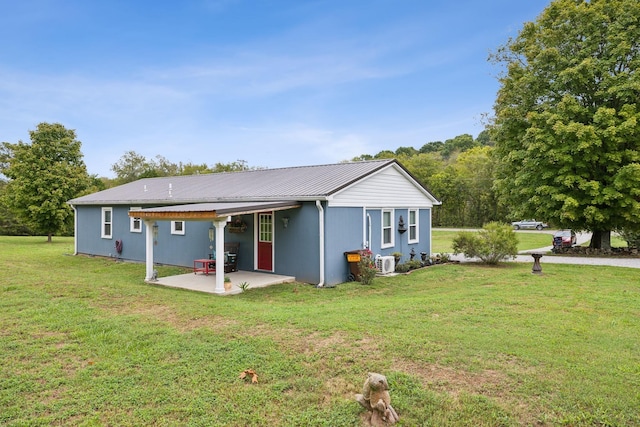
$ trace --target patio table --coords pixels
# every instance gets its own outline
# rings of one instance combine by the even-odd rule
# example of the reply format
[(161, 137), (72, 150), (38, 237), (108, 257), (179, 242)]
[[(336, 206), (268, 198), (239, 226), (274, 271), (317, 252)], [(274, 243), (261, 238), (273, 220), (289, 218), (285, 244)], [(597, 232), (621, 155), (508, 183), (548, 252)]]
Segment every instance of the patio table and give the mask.
[[(209, 272), (214, 272), (216, 271), (215, 266), (215, 260), (207, 259), (198, 259), (194, 260), (194, 265), (193, 270), (195, 275), (199, 272), (203, 272), (206, 276), (207, 274), (208, 276)], [(212, 269), (209, 265), (213, 265)]]

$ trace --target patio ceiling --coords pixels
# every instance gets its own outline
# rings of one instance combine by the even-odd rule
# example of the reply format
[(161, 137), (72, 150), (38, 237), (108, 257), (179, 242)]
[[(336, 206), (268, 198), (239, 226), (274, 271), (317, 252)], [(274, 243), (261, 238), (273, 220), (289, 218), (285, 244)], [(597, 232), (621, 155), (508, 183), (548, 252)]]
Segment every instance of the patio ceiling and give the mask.
[(139, 218), (143, 220), (198, 220), (208, 221), (231, 216), (269, 211), (285, 210), (301, 207), (300, 203), (295, 201), (280, 201), (278, 202), (217, 202), (167, 206), (141, 209), (130, 210), (128, 214), (131, 217)]

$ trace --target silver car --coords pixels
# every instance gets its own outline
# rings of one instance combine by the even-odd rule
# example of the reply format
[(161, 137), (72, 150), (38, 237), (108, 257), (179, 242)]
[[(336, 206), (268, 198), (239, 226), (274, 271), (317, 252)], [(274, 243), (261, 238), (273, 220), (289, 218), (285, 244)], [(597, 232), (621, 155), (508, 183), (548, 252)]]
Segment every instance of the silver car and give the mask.
[(542, 221), (537, 221), (534, 219), (527, 219), (524, 220), (512, 222), (512, 225), (515, 230), (526, 229), (532, 229), (541, 230), (550, 226)]

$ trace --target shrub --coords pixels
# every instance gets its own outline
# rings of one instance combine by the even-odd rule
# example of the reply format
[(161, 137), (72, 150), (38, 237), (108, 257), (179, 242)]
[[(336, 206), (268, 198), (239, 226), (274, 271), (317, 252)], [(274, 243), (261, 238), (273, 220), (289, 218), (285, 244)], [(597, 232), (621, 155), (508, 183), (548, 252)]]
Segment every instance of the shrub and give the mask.
[(418, 269), (423, 267), (421, 261), (415, 260), (410, 260), (403, 263), (400, 263), (395, 266), (395, 271), (399, 273), (405, 273), (411, 270), (413, 270)]
[(626, 241), (627, 245), (630, 249), (636, 248), (636, 249), (640, 248), (640, 231), (635, 231), (623, 229), (618, 231), (619, 236)]
[(410, 265), (409, 267), (408, 263), (400, 263), (395, 266), (395, 272), (400, 273), (404, 273), (409, 271), (410, 269)]
[(475, 232), (459, 232), (453, 240), (453, 246), (454, 254), (463, 253), (465, 257), (471, 258), (476, 257), (486, 264), (495, 264), (504, 259), (510, 257), (515, 258), (518, 252), (517, 246), (518, 242), (517, 237), (511, 226), (507, 224), (503, 224), (496, 222), (491, 222), (483, 226), (482, 230)]
[(447, 253), (438, 253), (431, 256), (430, 255), (430, 260), (432, 264), (437, 264), (446, 263), (450, 262), (450, 255)]
[(361, 256), (359, 263), (360, 281), (363, 285), (370, 285), (375, 277), (378, 270), (376, 269), (374, 261), (368, 256)]

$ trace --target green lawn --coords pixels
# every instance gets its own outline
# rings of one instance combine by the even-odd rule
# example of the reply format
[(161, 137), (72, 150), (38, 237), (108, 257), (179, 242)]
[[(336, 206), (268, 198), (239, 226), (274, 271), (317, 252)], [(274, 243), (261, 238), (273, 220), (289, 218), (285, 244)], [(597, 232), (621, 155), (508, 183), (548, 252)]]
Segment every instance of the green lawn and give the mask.
[[(497, 267), (463, 264), (440, 265), (389, 278), (376, 278), (372, 286), (350, 283), (322, 290), (303, 284), (289, 284), (250, 290), (240, 295), (223, 297), (144, 284), (144, 265), (72, 255), (72, 239), (56, 238), (48, 245), (43, 238), (0, 238), (0, 426), (149, 426), (361, 426), (362, 410), (353, 398), (370, 370), (386, 374), (401, 426), (596, 426), (640, 426), (640, 271), (634, 269), (546, 264), (543, 275), (532, 275), (530, 264), (505, 264)], [(260, 375), (258, 385), (240, 380), (239, 374), (250, 367)], [(161, 266), (161, 277), (182, 270)]]
[[(538, 232), (517, 232), (518, 244), (518, 251), (535, 249), (552, 245), (552, 240), (553, 236), (549, 232), (543, 231)], [(453, 238), (460, 232), (456, 231), (441, 230), (435, 229), (432, 232), (432, 253), (449, 253), (453, 252), (452, 245)]]
[[(518, 240), (518, 251), (528, 250), (551, 246), (553, 236), (552, 232), (546, 231), (520, 231), (516, 232)], [(453, 238), (460, 232), (435, 229), (432, 232), (432, 241), (433, 253), (449, 253), (453, 252), (452, 245)], [(614, 233), (611, 238), (611, 247), (627, 247), (626, 242)], [(582, 244), (588, 246), (589, 242)]]

